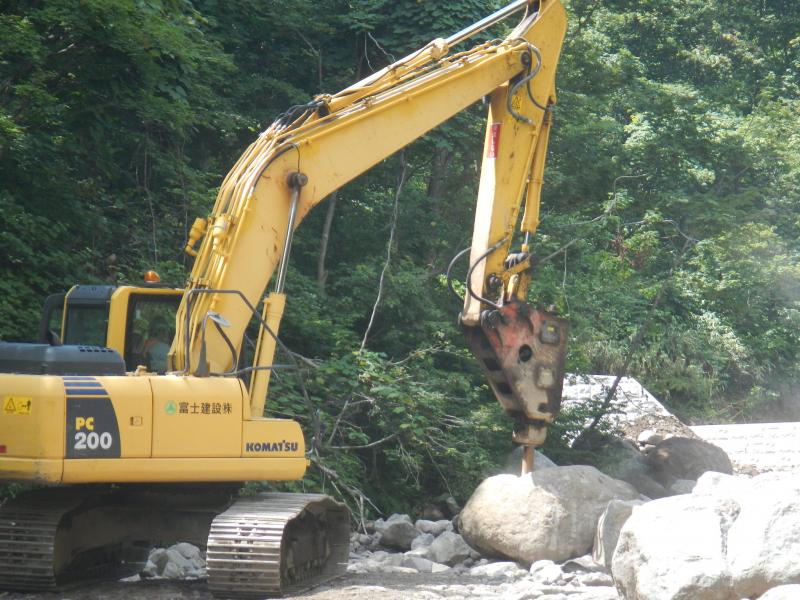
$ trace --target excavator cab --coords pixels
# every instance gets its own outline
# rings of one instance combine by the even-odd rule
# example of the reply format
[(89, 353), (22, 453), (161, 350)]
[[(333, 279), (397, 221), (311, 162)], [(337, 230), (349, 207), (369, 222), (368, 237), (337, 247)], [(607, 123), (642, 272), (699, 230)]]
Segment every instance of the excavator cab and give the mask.
[(39, 344), (107, 347), (119, 352), (125, 363), (125, 371), (132, 372), (143, 366), (150, 372), (163, 373), (167, 370), (166, 356), (175, 333), (175, 316), (183, 293), (182, 289), (162, 285), (158, 283), (146, 283), (140, 286), (75, 285), (67, 293), (49, 295), (44, 303), (39, 329)]

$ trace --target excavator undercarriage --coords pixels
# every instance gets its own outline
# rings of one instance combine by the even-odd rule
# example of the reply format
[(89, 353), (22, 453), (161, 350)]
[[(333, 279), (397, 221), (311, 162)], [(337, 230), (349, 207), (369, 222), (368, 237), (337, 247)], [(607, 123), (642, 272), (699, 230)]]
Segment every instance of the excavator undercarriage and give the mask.
[(228, 598), (261, 598), (307, 587), (343, 573), (347, 562), (350, 527), (348, 508), (326, 496), (311, 494), (265, 493), (250, 497), (236, 497), (237, 488), (228, 485), (190, 486), (81, 486), (34, 490), (4, 504), (0, 511), (0, 588), (24, 591), (46, 591), (73, 584), (124, 577), (140, 572), (152, 547), (185, 540), (207, 550), (208, 586), (216, 596)]

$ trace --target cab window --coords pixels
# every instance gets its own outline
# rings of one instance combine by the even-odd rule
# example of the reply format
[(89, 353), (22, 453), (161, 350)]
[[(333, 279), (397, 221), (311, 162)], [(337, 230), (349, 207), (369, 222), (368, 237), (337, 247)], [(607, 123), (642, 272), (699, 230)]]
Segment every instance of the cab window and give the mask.
[(126, 337), (126, 370), (133, 371), (140, 365), (145, 366), (150, 372), (165, 373), (167, 365), (167, 357), (175, 332), (175, 317), (180, 300), (180, 296), (159, 296), (140, 294), (132, 294), (129, 299), (128, 318)]
[(105, 346), (109, 312), (108, 304), (105, 302), (99, 305), (70, 305), (67, 312), (67, 318), (65, 326), (64, 339), (65, 344)]

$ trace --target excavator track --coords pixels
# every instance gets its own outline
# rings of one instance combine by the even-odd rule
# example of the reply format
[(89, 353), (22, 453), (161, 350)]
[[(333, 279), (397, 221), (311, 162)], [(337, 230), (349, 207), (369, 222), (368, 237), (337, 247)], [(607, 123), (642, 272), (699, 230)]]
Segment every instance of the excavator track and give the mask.
[(54, 562), (55, 538), (63, 511), (54, 508), (49, 510), (32, 508), (26, 509), (21, 507), (10, 510), (4, 510), (0, 516), (0, 588), (22, 589), (34, 591), (56, 589)]
[(345, 506), (324, 495), (273, 493), (235, 499), (235, 486), (151, 486), (105, 487), (77, 486), (73, 488), (42, 489), (24, 493), (0, 507), (0, 590), (50, 591), (101, 580), (116, 579), (140, 572), (152, 547), (183, 541), (206, 547), (210, 590), (217, 596), (227, 598), (250, 598), (276, 595), (309, 587), (344, 573), (349, 553), (349, 512)]
[(227, 510), (214, 519), (208, 539), (207, 553), (208, 585), (214, 596), (229, 598), (259, 598), (279, 595), (308, 588), (345, 573), (349, 550), (349, 512), (345, 506), (324, 495), (309, 494), (266, 493), (250, 498), (240, 498)]
[(66, 584), (83, 581), (120, 577), (137, 572), (147, 556), (147, 548), (122, 540), (115, 544), (103, 544), (93, 547), (84, 543), (86, 538), (74, 530), (82, 528), (83, 515), (93, 515), (94, 503), (86, 501), (92, 496), (82, 489), (39, 490), (25, 494), (5, 504), (0, 510), (0, 589), (11, 589), (29, 591), (41, 591), (54, 590)]

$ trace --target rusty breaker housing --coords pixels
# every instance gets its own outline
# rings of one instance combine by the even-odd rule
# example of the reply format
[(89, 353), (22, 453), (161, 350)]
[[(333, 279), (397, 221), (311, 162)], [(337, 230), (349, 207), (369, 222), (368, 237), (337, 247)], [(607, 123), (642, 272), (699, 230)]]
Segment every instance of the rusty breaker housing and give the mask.
[(507, 414), (516, 420), (513, 442), (527, 446), (539, 446), (545, 441), (547, 425), (553, 421), (560, 410), (569, 322), (565, 319), (543, 309), (534, 309), (523, 302), (513, 301), (497, 309), (484, 311), (478, 327), (463, 326), (468, 345), (477, 359), (497, 398)]

